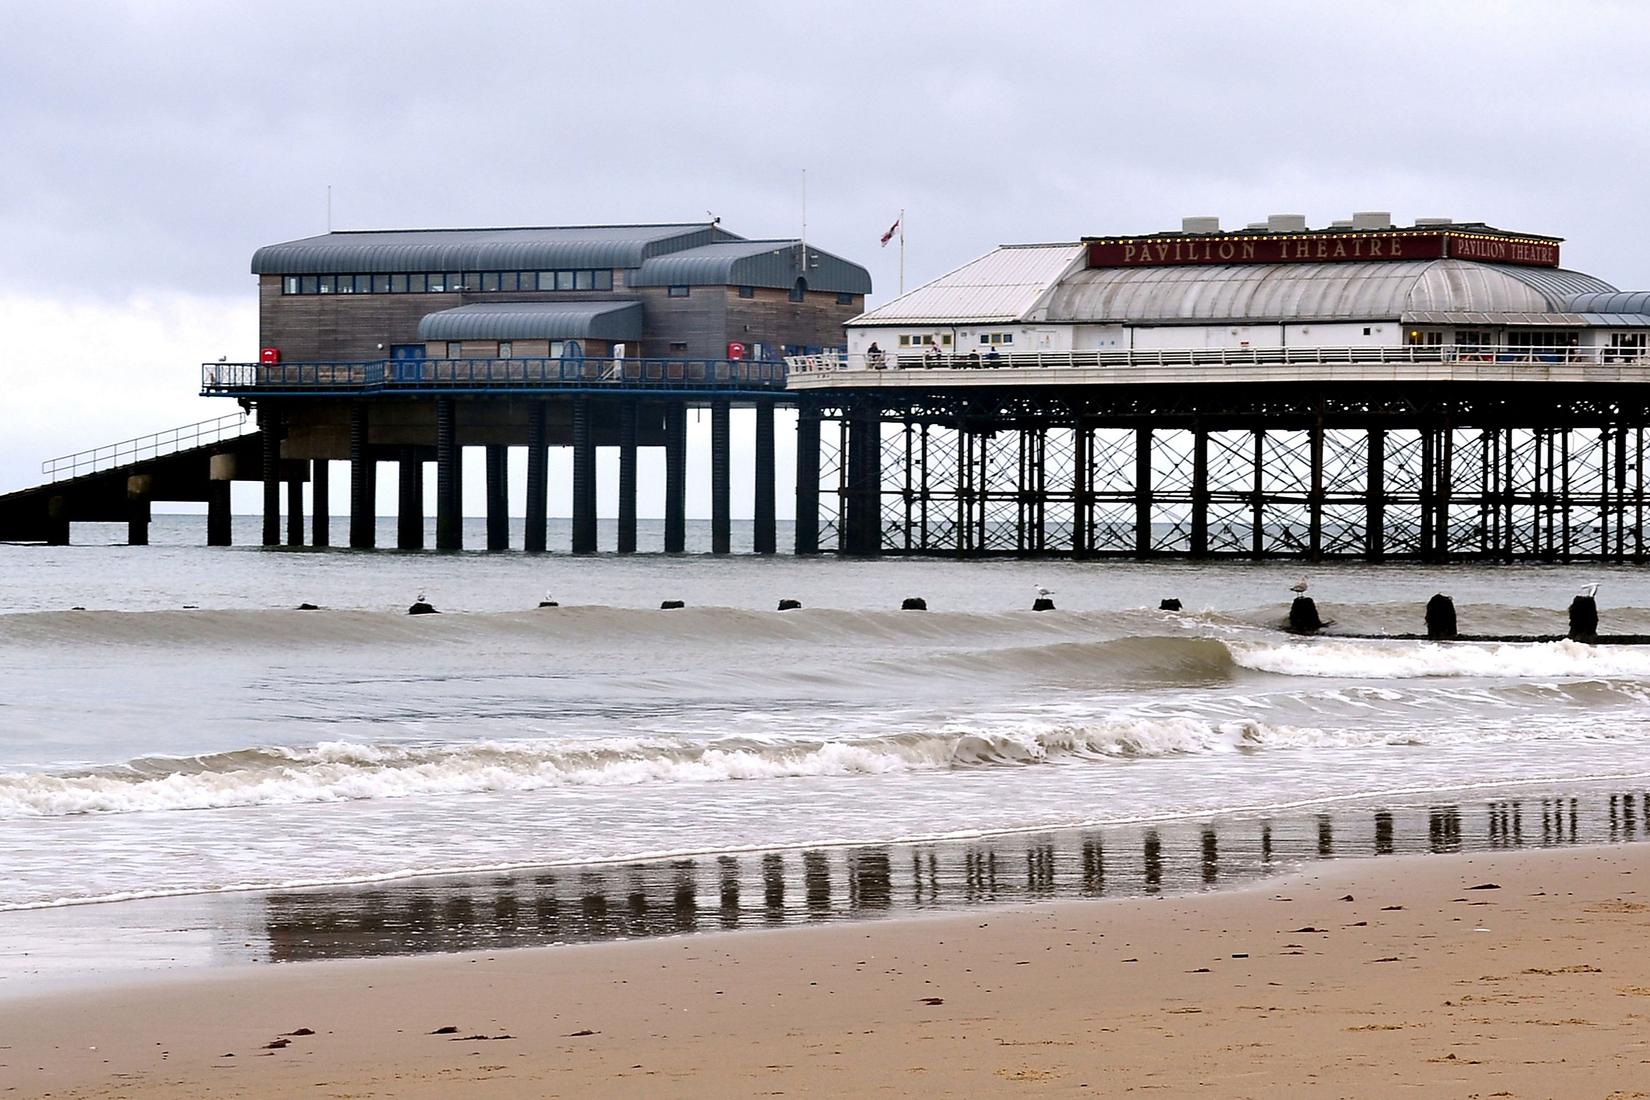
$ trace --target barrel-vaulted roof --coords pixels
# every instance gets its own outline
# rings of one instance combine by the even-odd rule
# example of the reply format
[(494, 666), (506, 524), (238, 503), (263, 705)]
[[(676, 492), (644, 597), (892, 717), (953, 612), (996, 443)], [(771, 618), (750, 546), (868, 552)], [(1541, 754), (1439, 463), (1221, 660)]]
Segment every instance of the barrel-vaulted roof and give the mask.
[(806, 272), (802, 264), (802, 241), (794, 239), (774, 240), (729, 240), (653, 256), (642, 262), (639, 270), (625, 278), (628, 287), (685, 285), (740, 286), (791, 289), (798, 278), (805, 278), (809, 290), (867, 295), (872, 287), (867, 269), (809, 245)]
[(1416, 261), (1177, 266), (1085, 269), (1067, 276), (1051, 296), (1046, 319), (1066, 323), (1110, 323), (1316, 322), (1397, 319), (1419, 314), (1554, 314), (1566, 311), (1577, 294), (1614, 290), (1602, 280), (1570, 270), (1490, 264), (1458, 259)]
[(251, 260), (253, 274), (304, 274), (622, 268), (637, 268), (654, 255), (739, 239), (715, 224), (689, 224), (359, 231), (334, 232), (259, 248)]
[(588, 339), (621, 341), (641, 339), (644, 308), (639, 301), (585, 301), (581, 302), (506, 302), (466, 305), (426, 315), (418, 323), (418, 340), (471, 340)]
[(1060, 279), (1083, 261), (1085, 246), (1075, 243), (1027, 245), (1006, 245), (849, 321), (850, 325), (908, 325), (1006, 322), (1041, 319), (1037, 316)]

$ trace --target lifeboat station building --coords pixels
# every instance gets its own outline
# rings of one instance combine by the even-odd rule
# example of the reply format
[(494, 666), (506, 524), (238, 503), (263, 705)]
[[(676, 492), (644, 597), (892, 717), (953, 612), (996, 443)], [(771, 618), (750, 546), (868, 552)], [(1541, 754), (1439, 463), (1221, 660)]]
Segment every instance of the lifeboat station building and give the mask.
[(792, 357), (788, 386), (800, 398), (799, 505), (807, 515), (817, 468), (820, 547), (851, 553), (897, 552), (1332, 557), (1642, 558), (1644, 554), (1643, 438), (1650, 392), (1650, 296), (1562, 266), (1560, 238), (1438, 218), (1401, 224), (1377, 211), (1315, 229), (1291, 214), (1224, 231), (1215, 218), (1189, 218), (1175, 231), (1001, 247), (846, 323), (846, 352)]
[[(727, 551), (729, 526), (729, 410), (753, 407), (756, 417), (755, 549), (774, 551), (773, 418), (775, 400), (786, 400), (784, 356), (840, 347), (844, 322), (863, 312), (871, 281), (865, 269), (797, 239), (744, 239), (713, 223), (338, 232), (258, 248), (250, 263), (259, 291), (260, 362), (203, 364), (202, 393), (235, 398), (258, 413), (262, 453), (256, 463), (223, 461), (213, 478), (264, 481), (264, 543), (280, 542), (284, 481), (287, 543), (305, 542), (303, 481), (314, 481), (313, 498), (326, 501), (328, 461), (350, 462), (350, 546), (374, 545), (375, 470), (382, 461), (399, 465), (399, 548), (424, 546), (423, 476), (426, 463), (436, 463), (436, 546), (459, 549), (463, 446), (485, 446), (489, 549), (510, 545), (505, 488), (510, 448), (526, 448), (527, 488), (525, 547), (546, 550), (547, 447), (573, 448), (573, 551), (596, 551), (596, 447), (619, 448), (619, 551), (636, 550), (636, 450), (665, 449), (665, 550), (683, 550), (686, 413), (690, 406), (711, 412), (712, 547)], [(311, 540), (328, 544), (327, 508), (316, 507)], [(222, 493), (225, 521), (216, 541), (227, 539), (227, 493)]]

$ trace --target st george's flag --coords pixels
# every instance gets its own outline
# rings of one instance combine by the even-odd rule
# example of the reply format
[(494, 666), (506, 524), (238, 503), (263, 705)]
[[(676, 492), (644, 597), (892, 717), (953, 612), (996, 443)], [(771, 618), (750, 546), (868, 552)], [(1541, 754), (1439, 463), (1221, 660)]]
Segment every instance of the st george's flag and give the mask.
[(895, 235), (899, 229), (901, 219), (897, 219), (881, 237), (880, 240), (881, 245), (885, 247)]

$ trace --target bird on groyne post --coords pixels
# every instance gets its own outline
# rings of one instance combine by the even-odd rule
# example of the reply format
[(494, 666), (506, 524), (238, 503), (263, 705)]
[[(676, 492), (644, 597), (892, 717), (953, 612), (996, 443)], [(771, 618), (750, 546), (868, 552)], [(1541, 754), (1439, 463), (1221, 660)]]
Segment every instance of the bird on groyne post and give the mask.
[(1290, 591), (1298, 595), (1303, 594), (1309, 589), (1309, 583), (1307, 577), (1301, 577), (1295, 584), (1290, 587)]

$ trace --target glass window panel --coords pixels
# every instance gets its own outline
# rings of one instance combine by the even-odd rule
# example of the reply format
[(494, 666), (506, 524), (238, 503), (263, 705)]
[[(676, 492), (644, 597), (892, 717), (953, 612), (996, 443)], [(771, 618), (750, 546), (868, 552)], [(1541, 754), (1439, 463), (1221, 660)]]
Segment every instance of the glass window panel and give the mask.
[(447, 272), (445, 278), (446, 290), (450, 292), (461, 291), (466, 288), (465, 278), (462, 272)]
[(330, 275), (319, 276), (318, 293), (325, 294), (332, 293), (334, 288), (334, 277)]
[(460, 288), (472, 292), (482, 289), (483, 275), (478, 272), (465, 272), (463, 275), (463, 280)]
[(582, 270), (575, 273), (575, 289), (580, 290), (588, 290), (593, 289), (593, 271)]
[(537, 273), (537, 289), (540, 291), (553, 291), (555, 288), (555, 272), (542, 271)]
[(854, 296), (852, 293), (840, 292), (837, 295), (837, 303), (841, 305), (851, 305), (854, 301)]
[(518, 273), (513, 271), (500, 273), (498, 290), (510, 292), (516, 291), (518, 287)]
[(556, 274), (556, 289), (559, 291), (566, 291), (574, 289), (574, 273), (571, 271), (558, 271)]
[(445, 290), (446, 284), (446, 278), (444, 274), (440, 273), (430, 273), (427, 277), (427, 290), (430, 292), (441, 292)]
[(354, 289), (356, 293), (372, 293), (373, 283), (373, 276), (369, 275), (356, 275), (354, 278)]
[(296, 294), (300, 293), (300, 279), (296, 276), (287, 276), (283, 278), (283, 294)]
[(676, 298), (683, 298), (689, 296), (689, 287), (685, 285), (670, 285), (667, 292), (669, 297)]
[(306, 294), (314, 294), (318, 292), (318, 276), (303, 276), (301, 279), (301, 288), (300, 292)]
[(498, 273), (491, 272), (481, 273), (481, 290), (485, 292), (497, 292), (500, 288), (499, 277)]
[(373, 285), (371, 290), (375, 293), (387, 293), (391, 292), (392, 277), (387, 274), (381, 274), (372, 276)]
[(448, 359), (458, 359), (462, 357), (462, 344), (457, 341), (449, 341), (446, 346), (446, 354)]
[(427, 275), (422, 273), (413, 273), (406, 276), (407, 283), (406, 288), (408, 292), (415, 293), (422, 293), (426, 291), (427, 285)]
[(608, 270), (598, 270), (594, 272), (594, 289), (598, 290), (607, 291), (611, 290), (613, 285), (612, 272), (609, 268)]
[(389, 277), (389, 293), (405, 293), (408, 289), (408, 276), (405, 274), (394, 274)]
[(498, 345), (498, 358), (503, 359), (508, 359), (512, 358), (513, 352), (513, 346), (511, 342), (507, 341), (501, 341)]
[(753, 299), (755, 296), (755, 290), (754, 286), (740, 286), (738, 293), (740, 298), (745, 299)]

